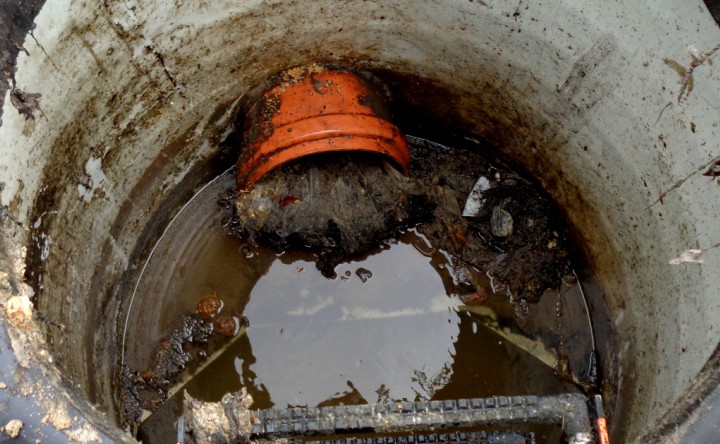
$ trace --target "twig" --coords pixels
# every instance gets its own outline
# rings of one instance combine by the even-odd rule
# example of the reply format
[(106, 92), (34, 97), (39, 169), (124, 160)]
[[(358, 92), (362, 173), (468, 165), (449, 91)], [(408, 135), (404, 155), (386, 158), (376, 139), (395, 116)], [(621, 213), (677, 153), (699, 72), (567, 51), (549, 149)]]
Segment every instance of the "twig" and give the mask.
[[(52, 59), (46, 51), (42, 44), (39, 43), (39, 42), (34, 35), (33, 31), (31, 30), (28, 34), (30, 35), (38, 46), (48, 59), (52, 65), (56, 70), (60, 71), (56, 64), (54, 63)], [(26, 52), (27, 54), (27, 49)]]
[[(192, 373), (187, 370), (183, 373), (178, 381), (168, 389), (166, 396), (166, 402), (179, 393), (193, 379), (206, 369), (229, 349), (240, 340), (239, 339), (247, 333), (247, 326), (241, 326), (236, 335), (218, 349), (213, 351), (213, 352), (208, 358), (201, 362), (198, 366)], [(140, 419), (140, 424), (144, 423), (158, 411), (156, 410), (152, 412), (144, 411)]]
[[(692, 75), (695, 68), (701, 65), (717, 51), (720, 49), (720, 43), (708, 52), (699, 51), (692, 46), (688, 47), (692, 59), (691, 63), (684, 76), (681, 82), (681, 88), (678, 97), (678, 103), (681, 102), (690, 82), (692, 79)], [(689, 90), (685, 96), (686, 98), (689, 94)]]
[(682, 179), (673, 184), (671, 187), (661, 193), (657, 199), (644, 209), (648, 210), (659, 202), (662, 203), (663, 199), (671, 192), (679, 188), (689, 179), (694, 175), (702, 171), (707, 168), (711, 165), (717, 162), (720, 162), (720, 156), (717, 156), (701, 166), (692, 172)]
[[(655, 124), (657, 124), (664, 112), (668, 107), (672, 108), (673, 104), (670, 100), (663, 108), (660, 113), (657, 119), (656, 120)], [(674, 122), (674, 119), (673, 120)]]

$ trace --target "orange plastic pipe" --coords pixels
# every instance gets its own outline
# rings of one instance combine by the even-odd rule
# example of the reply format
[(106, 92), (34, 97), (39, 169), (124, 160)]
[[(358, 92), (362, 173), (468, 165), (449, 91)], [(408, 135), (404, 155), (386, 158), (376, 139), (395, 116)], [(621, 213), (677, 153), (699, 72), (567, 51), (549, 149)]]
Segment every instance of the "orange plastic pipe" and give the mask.
[(292, 76), (286, 73), (278, 82), (251, 105), (246, 126), (243, 151), (237, 165), (237, 181), (239, 189), (249, 189), (265, 174), (283, 164), (310, 155), (321, 153), (351, 151), (377, 153), (393, 160), (407, 173), (410, 161), (409, 149), (404, 136), (394, 125), (384, 118), (387, 113), (381, 97), (358, 75), (344, 71), (329, 70), (314, 66), (303, 69), (298, 75), (296, 68)]

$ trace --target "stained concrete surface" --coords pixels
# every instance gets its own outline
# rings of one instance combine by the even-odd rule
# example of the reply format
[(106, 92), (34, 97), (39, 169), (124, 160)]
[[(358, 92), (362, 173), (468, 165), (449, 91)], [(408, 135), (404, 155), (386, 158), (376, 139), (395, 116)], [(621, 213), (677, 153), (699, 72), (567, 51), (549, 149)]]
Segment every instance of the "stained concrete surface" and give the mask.
[(23, 46), (28, 32), (32, 30), (34, 26), (33, 20), (46, 0), (4, 0), (0, 5), (0, 126), (2, 122), (2, 107), (7, 91), (15, 86), (16, 59), (19, 52), (24, 50)]

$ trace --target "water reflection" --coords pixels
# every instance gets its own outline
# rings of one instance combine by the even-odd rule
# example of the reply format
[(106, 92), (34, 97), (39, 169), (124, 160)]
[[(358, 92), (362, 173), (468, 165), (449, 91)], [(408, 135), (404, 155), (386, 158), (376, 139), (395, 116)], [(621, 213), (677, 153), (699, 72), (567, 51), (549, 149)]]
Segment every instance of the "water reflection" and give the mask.
[[(231, 371), (214, 370), (226, 375), (222, 392), (236, 390), (245, 385), (258, 394), (255, 407), (326, 404), (332, 400), (347, 402), (352, 399), (377, 401), (379, 391), (388, 399), (413, 399), (432, 396), (427, 378), (435, 379), (432, 391), (437, 390), (441, 380), (448, 381), (454, 353), (454, 343), (459, 331), (458, 299), (448, 296), (442, 280), (430, 267), (428, 258), (419, 253), (412, 244), (418, 235), (410, 232), (381, 252), (359, 261), (340, 265), (337, 270), (339, 276), (349, 278), (329, 280), (321, 276), (308, 257), (286, 254), (272, 264), (266, 274), (256, 283), (244, 312), (251, 326), (237, 351), (225, 352), (235, 356)], [(372, 272), (372, 278), (365, 280), (355, 272), (361, 266)], [(204, 385), (196, 394), (206, 399), (214, 398)], [(443, 373), (446, 378), (435, 378)]]

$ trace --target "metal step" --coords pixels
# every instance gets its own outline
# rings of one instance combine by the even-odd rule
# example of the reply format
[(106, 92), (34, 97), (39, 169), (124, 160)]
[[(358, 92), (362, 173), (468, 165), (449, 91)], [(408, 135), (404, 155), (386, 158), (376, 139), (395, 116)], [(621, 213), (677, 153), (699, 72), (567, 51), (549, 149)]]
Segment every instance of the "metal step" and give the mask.
[(330, 440), (308, 440), (302, 441), (317, 444), (436, 444), (536, 444), (534, 433), (510, 432), (483, 432), (462, 432), (442, 434), (413, 435), (384, 437), (356, 438), (350, 438)]
[[(553, 424), (562, 428), (569, 442), (592, 442), (593, 432), (590, 419), (587, 398), (580, 394), (563, 394), (554, 396), (524, 396), (481, 398), (439, 401), (399, 402), (351, 406), (313, 407), (302, 407), (287, 409), (271, 409), (254, 412), (255, 419), (251, 439), (270, 439), (352, 435), (362, 434), (419, 433), (424, 436), (458, 436), (454, 435), (432, 435), (443, 430), (494, 426), (510, 430), (513, 426), (535, 424)], [(510, 431), (509, 440), (515, 435), (527, 441), (527, 435)], [(343, 439), (334, 442), (350, 442)], [(486, 435), (489, 440), (493, 435)]]

